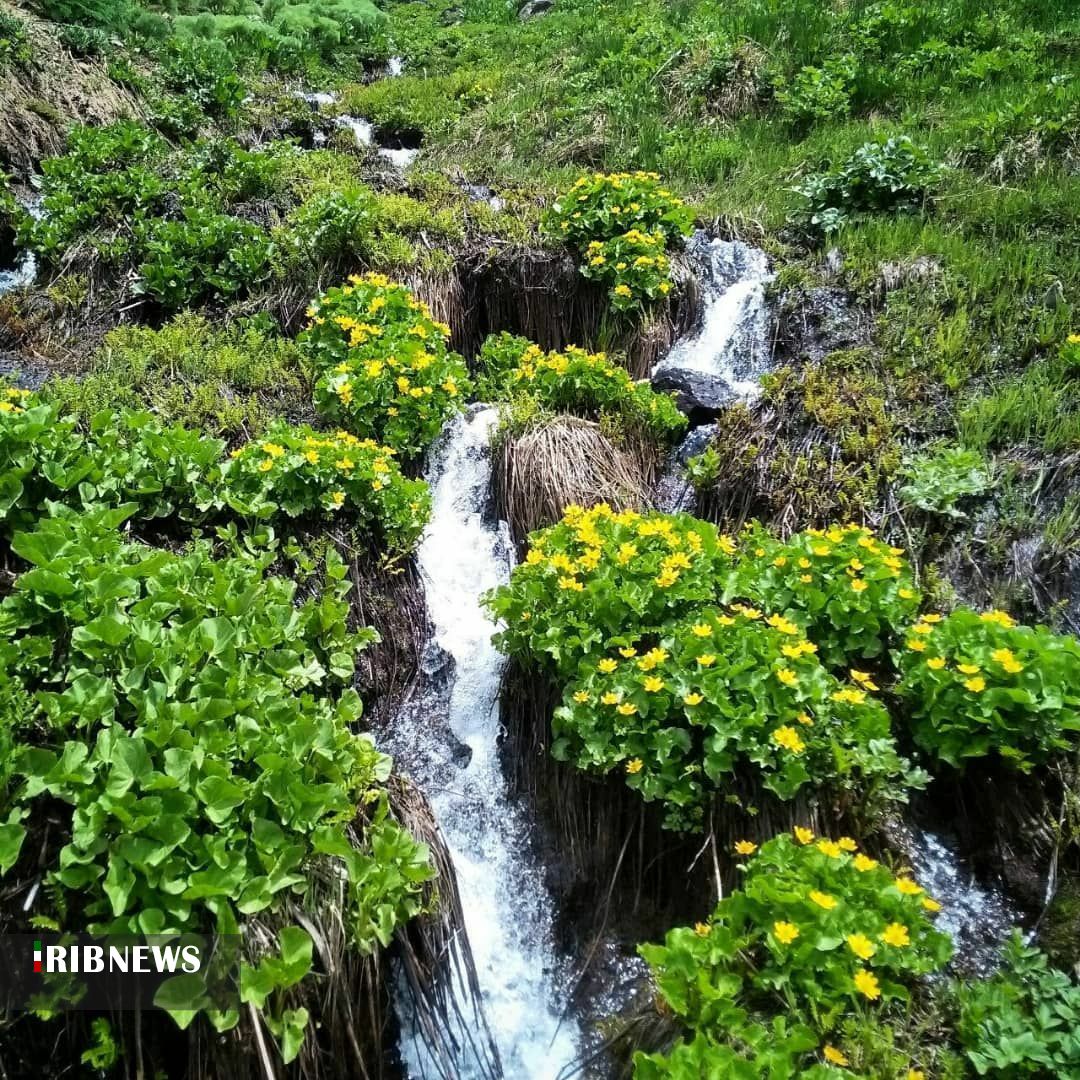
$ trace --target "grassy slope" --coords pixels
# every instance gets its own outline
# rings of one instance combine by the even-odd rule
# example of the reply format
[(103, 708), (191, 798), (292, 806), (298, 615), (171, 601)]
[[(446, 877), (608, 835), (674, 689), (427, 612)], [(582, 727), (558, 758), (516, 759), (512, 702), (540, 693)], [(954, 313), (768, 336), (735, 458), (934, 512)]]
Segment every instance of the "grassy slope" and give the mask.
[[(494, 184), (551, 194), (587, 169), (656, 169), (693, 200), (701, 217), (763, 241), (780, 259), (783, 283), (815, 283), (826, 246), (843, 252), (842, 282), (877, 315), (873, 348), (846, 373), (857, 411), (859, 394), (890, 402), (884, 427), (854, 416), (861, 445), (853, 463), (862, 486), (846, 500), (859, 513), (881, 498), (911, 442), (945, 438), (1005, 457), (1047, 462), (1080, 445), (1080, 392), (1076, 378), (1053, 367), (1057, 347), (1077, 324), (1073, 309), (1080, 277), (1080, 153), (1074, 133), (1080, 112), (1080, 11), (1066, 2), (1009, 0), (990, 9), (964, 0), (901, 4), (822, 4), (805, 0), (682, 0), (676, 3), (561, 0), (550, 14), (522, 23), (499, 2), (466, 3), (463, 21), (448, 26), (450, 2), (391, 5), (391, 44), (408, 58), (406, 76), (346, 91), (352, 109), (391, 126), (417, 125), (425, 131), (428, 159)], [(908, 134), (948, 169), (923, 214), (872, 216), (823, 241), (788, 224), (801, 199), (790, 188), (808, 174), (839, 162), (872, 137)], [(781, 98), (806, 64), (830, 72), (848, 67), (844, 95), (823, 107), (826, 118), (800, 118)], [(900, 286), (884, 293), (879, 287), (882, 264), (899, 266)], [(929, 275), (905, 275), (902, 269), (925, 256), (934, 262)], [(813, 389), (797, 376), (807, 412), (814, 415)], [(1014, 501), (1033, 514), (1023, 489)]]

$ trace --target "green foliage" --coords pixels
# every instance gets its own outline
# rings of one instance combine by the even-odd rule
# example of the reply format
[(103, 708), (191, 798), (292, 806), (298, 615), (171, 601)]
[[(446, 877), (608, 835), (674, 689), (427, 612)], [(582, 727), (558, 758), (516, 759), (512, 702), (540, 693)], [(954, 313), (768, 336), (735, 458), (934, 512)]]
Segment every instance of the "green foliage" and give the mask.
[(514, 570), (509, 584), (488, 594), (485, 601), (493, 616), (506, 625), (495, 640), (503, 651), (554, 671), (565, 681), (573, 676), (581, 660), (594, 660), (615, 645), (630, 647), (641, 637), (658, 633), (672, 620), (715, 600), (730, 567), (734, 545), (710, 524), (687, 515), (641, 514), (634, 511), (613, 512), (605, 503), (590, 509), (570, 506), (559, 524), (531, 535), (528, 556)]
[(821, 67), (805, 66), (796, 73), (789, 85), (782, 82), (777, 88), (775, 97), (781, 108), (781, 116), (795, 129), (803, 129), (815, 123), (843, 116), (849, 111), (852, 87), (855, 77), (855, 62), (851, 55), (827, 59)]
[(922, 207), (930, 190), (941, 180), (942, 168), (934, 163), (926, 149), (903, 136), (866, 142), (839, 166), (810, 176), (794, 189), (807, 203), (796, 215), (798, 219), (825, 233), (833, 232), (845, 225), (871, 214), (883, 212), (914, 212)]
[(53, 380), (48, 385), (49, 397), (61, 410), (85, 421), (105, 407), (149, 408), (164, 421), (201, 429), (212, 435), (258, 434), (267, 426), (274, 412), (296, 411), (305, 397), (295, 343), (275, 333), (268, 318), (251, 319), (216, 327), (203, 315), (184, 312), (157, 330), (139, 326), (121, 326), (109, 332), (91, 362), (89, 371), (77, 379)]
[(409, 289), (373, 272), (363, 277), (353, 275), (347, 285), (329, 290), (309, 310), (310, 325), (298, 338), (303, 356), (315, 374), (315, 404), (320, 413), (361, 436), (385, 442), (407, 456), (418, 455), (435, 440), (447, 418), (459, 410), (470, 385), (463, 359), (448, 349), (449, 327), (434, 320), (424, 303), (415, 299)]
[[(778, 1041), (777, 1072), (764, 1068), (721, 1071), (715, 1075), (750, 1078), (813, 1075), (813, 1061), (847, 1065), (845, 1056), (829, 1043), (819, 1047), (820, 1035), (846, 1014), (866, 1007), (882, 1012), (892, 1000), (906, 1000), (917, 978), (942, 968), (953, 951), (948, 936), (935, 930), (926, 913), (939, 907), (910, 876), (896, 876), (878, 862), (859, 852), (851, 838), (815, 840), (809, 829), (770, 839), (757, 853), (754, 843), (737, 843), (737, 853), (748, 856), (743, 886), (721, 900), (706, 924), (672, 930), (663, 945), (641, 946), (640, 951), (651, 967), (664, 1003), (695, 1036), (707, 1039), (718, 1048), (714, 1055), (701, 1048), (703, 1060), (731, 1070), (730, 1051), (720, 1052), (720, 1044), (747, 1045), (759, 1055), (772, 1043), (761, 1026), (768, 1023), (779, 1035), (777, 1011), (785, 1013), (793, 1041)], [(637, 1077), (691, 1075), (662, 1065), (639, 1056)]]
[(613, 308), (627, 311), (670, 292), (669, 262), (664, 248), (692, 232), (693, 216), (681, 200), (661, 185), (658, 173), (637, 172), (581, 177), (554, 205), (544, 224), (549, 234), (571, 245), (582, 254), (582, 275), (607, 285)]
[(1080, 643), (1072, 636), (1054, 634), (1044, 627), (1021, 627), (1002, 611), (978, 613), (961, 608), (946, 617), (927, 615), (911, 629), (905, 647), (895, 653), (902, 678), (899, 689), (908, 702), (914, 739), (922, 748), (943, 761), (960, 768), (966, 759), (994, 753), (1013, 765), (1025, 770), (1072, 746), (1080, 729)]
[(87, 57), (102, 55), (109, 51), (110, 45), (108, 34), (102, 30), (96, 27), (73, 24), (60, 27), (59, 38), (62, 44), (76, 56)]
[(977, 1075), (1009, 1080), (1030, 1077), (1060, 1080), (1076, 1080), (1080, 1075), (1080, 986), (1066, 975), (1051, 968), (1043, 952), (1025, 945), (1016, 931), (1004, 949), (1004, 968), (988, 980), (958, 984), (956, 990), (959, 1008), (958, 1037)]
[(387, 944), (395, 927), (418, 911), (420, 885), (430, 874), (426, 851), (389, 818), (383, 789), (391, 765), (367, 737), (353, 733), (361, 702), (351, 688), (355, 654), (375, 638), (374, 630), (348, 630), (347, 568), (339, 557), (328, 558), (326, 590), (299, 603), (294, 582), (266, 574), (274, 549), (215, 561), (203, 542), (180, 556), (123, 541), (117, 530), (131, 507), (79, 516), (64, 512), (13, 538), (12, 548), (30, 566), (0, 606), (4, 668), (32, 687), (41, 715), (34, 732), (17, 733), (14, 823), (47, 800), (51, 816), (71, 808), (66, 842), (46, 877), (64, 920), (97, 932), (167, 933), (192, 929), (236, 934), (240, 918), (282, 910), (306, 890), (312, 866), (330, 860), (340, 875), (343, 926), (352, 944), (364, 952)]
[(962, 447), (945, 445), (932, 452), (925, 452), (911, 459), (905, 469), (907, 481), (899, 490), (899, 495), (904, 504), (917, 507), (925, 512), (963, 519), (967, 515), (957, 507), (957, 501), (984, 494), (993, 484), (993, 471), (982, 454)]
[(552, 754), (585, 770), (625, 771), (627, 783), (647, 800), (664, 802), (668, 828), (698, 827), (715, 794), (728, 790), (733, 776), (758, 775), (763, 788), (789, 800), (808, 782), (836, 793), (845, 788), (859, 791), (866, 800), (879, 793), (896, 798), (901, 784), (917, 785), (919, 778), (907, 771), (892, 742), (888, 713), (862, 686), (840, 684), (815, 658), (816, 649), (789, 620), (738, 605), (729, 610), (702, 607), (685, 620), (666, 626), (656, 646), (647, 647), (654, 638), (612, 651), (596, 664), (583, 664), (552, 721)]
[(235, 61), (225, 43), (217, 40), (172, 40), (165, 46), (160, 61), (160, 72), (166, 86), (171, 90), (188, 98), (210, 117), (219, 118), (236, 114), (245, 93), (244, 83), (237, 73)]
[(544, 353), (540, 347), (526, 339), (505, 332), (487, 337), (478, 356), (482, 374), (477, 388), (485, 400), (526, 395), (534, 399), (539, 407), (568, 412), (594, 419), (611, 414), (628, 426), (641, 428), (661, 442), (668, 442), (686, 427), (686, 421), (670, 395), (655, 392), (648, 384), (635, 382), (624, 368), (610, 361), (604, 353), (591, 353), (570, 345), (565, 351)]
[(23, 20), (5, 12), (0, 12), (0, 72), (12, 65), (24, 65), (31, 59), (32, 53)]
[(222, 489), (224, 503), (241, 514), (269, 517), (282, 512), (290, 517), (308, 514), (333, 514), (339, 511), (354, 517), (363, 533), (382, 539), (394, 551), (413, 548), (426, 523), (430, 505), (426, 483), (405, 478), (393, 458), (396, 450), (341, 432), (329, 436), (304, 425), (295, 427), (279, 421), (271, 425), (263, 438), (235, 450), (223, 468)]
[(783, 614), (796, 623), (821, 650), (822, 658), (829, 666), (847, 666), (860, 660), (882, 656), (890, 642), (913, 617), (920, 600), (902, 550), (882, 543), (869, 529), (851, 523), (823, 530), (815, 529), (792, 535), (786, 542), (778, 541), (759, 526), (752, 526), (739, 539), (740, 556), (734, 581), (726, 595), (746, 597), (767, 611)]

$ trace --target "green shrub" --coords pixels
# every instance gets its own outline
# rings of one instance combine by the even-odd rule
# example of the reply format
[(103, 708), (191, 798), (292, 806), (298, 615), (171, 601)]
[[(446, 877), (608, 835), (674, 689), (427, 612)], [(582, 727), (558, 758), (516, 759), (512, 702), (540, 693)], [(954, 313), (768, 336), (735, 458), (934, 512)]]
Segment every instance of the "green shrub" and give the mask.
[(681, 199), (662, 186), (658, 174), (640, 171), (633, 173), (596, 174), (578, 179), (568, 192), (556, 201), (544, 224), (548, 233), (577, 249), (582, 258), (581, 273), (608, 286), (611, 303), (616, 310), (630, 310), (670, 292), (669, 262), (664, 248), (692, 232), (694, 218)]
[(865, 143), (844, 162), (831, 170), (812, 174), (793, 190), (806, 201), (795, 217), (825, 233), (833, 231), (876, 212), (914, 212), (921, 208), (930, 192), (942, 175), (942, 168), (934, 163), (926, 150), (904, 135)]
[(887, 711), (861, 686), (840, 684), (815, 658), (816, 647), (788, 620), (736, 604), (729, 611), (707, 607), (665, 628), (660, 634), (618, 649), (613, 644), (605, 658), (583, 665), (568, 687), (552, 722), (552, 755), (587, 771), (624, 771), (627, 784), (649, 801), (660, 800), (665, 806), (665, 824), (672, 828), (696, 827), (714, 796), (729, 789), (733, 776), (758, 775), (763, 788), (789, 800), (808, 782), (838, 794), (843, 788), (859, 792), (863, 799), (903, 794), (899, 785), (919, 782), (895, 752)]
[(236, 64), (225, 43), (215, 40), (188, 40), (176, 39), (169, 42), (163, 51), (160, 62), (160, 72), (165, 85), (173, 92), (187, 96), (207, 115), (213, 117), (226, 117), (236, 113), (246, 92), (243, 81), (236, 71)]
[(108, 34), (97, 27), (77, 25), (65, 25), (60, 27), (59, 39), (75, 56), (88, 57), (103, 55), (109, 51), (110, 43)]
[(494, 617), (506, 624), (495, 640), (504, 652), (557, 673), (564, 682), (574, 676), (580, 661), (593, 661), (613, 647), (633, 647), (644, 635), (658, 634), (673, 620), (715, 600), (730, 570), (735, 544), (710, 524), (684, 514), (614, 512), (604, 503), (587, 510), (571, 505), (560, 523), (530, 535), (530, 549), (524, 561), (513, 570), (510, 583), (488, 594), (484, 601)]
[(956, 446), (944, 446), (933, 452), (925, 452), (909, 460), (905, 467), (906, 483), (900, 487), (898, 494), (905, 505), (917, 507), (925, 512), (963, 519), (967, 515), (956, 506), (958, 501), (984, 494), (993, 484), (993, 471), (985, 457), (976, 451)]
[(913, 618), (920, 600), (902, 550), (885, 544), (868, 529), (851, 523), (826, 530), (814, 529), (793, 535), (786, 542), (778, 541), (758, 525), (751, 526), (739, 539), (739, 559), (733, 584), (728, 588), (727, 597), (741, 596), (794, 621), (821, 650), (822, 660), (830, 666), (848, 666), (861, 660), (882, 656), (888, 645)]
[(318, 513), (351, 515), (366, 535), (383, 541), (394, 550), (409, 550), (415, 545), (426, 523), (431, 506), (426, 483), (405, 478), (393, 458), (396, 450), (341, 432), (331, 435), (303, 426), (293, 427), (279, 421), (267, 430), (265, 437), (235, 450), (223, 468), (222, 496), (227, 506), (242, 514), (269, 517), (282, 512), (290, 517)]
[(570, 345), (564, 351), (544, 353), (536, 344), (505, 332), (487, 337), (478, 355), (482, 373), (481, 393), (487, 400), (527, 394), (544, 407), (596, 419), (606, 415), (615, 416), (628, 425), (640, 427), (662, 442), (668, 442), (686, 427), (686, 418), (677, 408), (671, 395), (654, 392), (648, 384), (635, 382), (624, 368), (608, 360), (604, 353), (591, 353)]
[(906, 645), (895, 653), (902, 680), (899, 688), (909, 707), (914, 740), (928, 753), (958, 768), (968, 759), (993, 753), (1025, 770), (1070, 747), (1080, 729), (1080, 644), (1072, 636), (1052, 634), (1047, 628), (1018, 626), (1005, 612), (993, 611), (980, 614), (961, 608), (946, 617), (926, 615), (910, 629)]
[(958, 1038), (976, 1074), (1004, 1080), (1032, 1077), (1060, 1080), (1080, 1079), (1080, 986), (1065, 974), (1050, 967), (1046, 956), (1040, 950), (1026, 946), (1016, 931), (1004, 949), (1004, 968), (990, 979), (957, 984), (956, 991), (959, 1008)]
[(15, 64), (23, 65), (31, 59), (32, 53), (23, 20), (5, 12), (0, 12), (0, 71)]
[[(18, 858), (28, 816), (45, 812), (54, 820), (70, 807), (56, 864), (44, 868), (51, 905), (67, 926), (99, 933), (171, 933), (186, 930), (237, 934), (240, 920), (271, 911), (287, 914), (307, 889), (314, 866), (329, 863), (340, 886), (343, 927), (351, 946), (365, 952), (388, 944), (394, 928), (419, 911), (421, 884), (430, 874), (426, 850), (388, 817), (383, 783), (391, 765), (367, 736), (352, 733), (361, 705), (351, 687), (355, 654), (375, 639), (373, 630), (349, 631), (347, 568), (340, 558), (329, 559), (325, 592), (298, 604), (296, 583), (266, 574), (273, 552), (214, 561), (205, 542), (180, 555), (124, 542), (117, 530), (130, 508), (80, 516), (63, 514), (13, 538), (13, 551), (32, 565), (0, 606), (3, 666), (34, 689), (42, 717), (33, 734), (20, 732), (14, 756), (15, 806), (0, 839), (0, 866), (8, 870)], [(297, 926), (281, 933), (284, 954), (307, 940), (307, 961), (281, 982), (248, 969), (243, 975), (254, 1007), (263, 1008), (274, 987), (297, 982), (310, 968), (310, 938)], [(220, 1031), (237, 1025), (238, 1012), (210, 1016)], [(291, 1039), (298, 1046), (306, 1020)]]
[(848, 54), (837, 58), (829, 58), (820, 67), (806, 66), (799, 70), (789, 84), (785, 81), (778, 85), (775, 98), (779, 104), (782, 118), (795, 129), (804, 129), (815, 123), (846, 115), (850, 109), (852, 88), (856, 73), (856, 59)]
[(420, 454), (435, 440), (447, 418), (460, 410), (470, 384), (463, 360), (447, 348), (450, 327), (433, 320), (427, 307), (402, 285), (391, 283), (384, 275), (351, 276), (347, 285), (330, 290), (309, 309), (310, 325), (298, 338), (302, 354), (315, 373), (315, 403), (320, 413), (359, 435), (387, 443), (406, 456)]
[[(663, 945), (642, 946), (639, 950), (649, 964), (666, 1007), (693, 1033), (721, 1043), (763, 1045), (754, 1025), (767, 1024), (777, 1012), (784, 1012), (790, 1025), (805, 1024), (817, 1032), (827, 1032), (845, 1013), (884, 1009), (891, 1000), (906, 1001), (914, 981), (943, 967), (953, 952), (949, 936), (934, 929), (926, 914), (940, 908), (910, 876), (896, 876), (880, 863), (860, 852), (851, 838), (816, 840), (810, 830), (801, 828), (766, 842), (759, 851), (748, 841), (737, 843), (736, 852), (747, 857), (744, 885), (721, 900), (706, 923), (670, 931)], [(748, 1077), (811, 1075), (813, 1061), (846, 1065), (845, 1055), (827, 1043), (818, 1049), (819, 1036), (810, 1046), (786, 1048), (789, 1055), (802, 1050), (801, 1069), (784, 1072), (736, 1070), (717, 1076)], [(637, 1077), (689, 1075), (645, 1069)]]

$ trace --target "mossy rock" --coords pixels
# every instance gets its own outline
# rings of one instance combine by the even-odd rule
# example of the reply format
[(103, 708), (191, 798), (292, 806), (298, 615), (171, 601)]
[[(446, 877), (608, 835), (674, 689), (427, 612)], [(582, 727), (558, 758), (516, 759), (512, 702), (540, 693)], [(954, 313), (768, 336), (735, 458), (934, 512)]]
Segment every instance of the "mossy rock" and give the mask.
[(1041, 924), (1039, 931), (1039, 943), (1056, 965), (1066, 970), (1080, 971), (1080, 875), (1070, 874), (1063, 878)]

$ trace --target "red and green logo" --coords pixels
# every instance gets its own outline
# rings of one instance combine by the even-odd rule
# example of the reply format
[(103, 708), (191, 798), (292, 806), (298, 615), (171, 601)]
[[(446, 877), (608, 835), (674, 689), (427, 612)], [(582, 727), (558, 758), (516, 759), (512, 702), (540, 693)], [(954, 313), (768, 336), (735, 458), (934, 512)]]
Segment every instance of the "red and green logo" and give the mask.
[(34, 940), (33, 965), (33, 969), (35, 973), (42, 973), (42, 944), (40, 940)]

